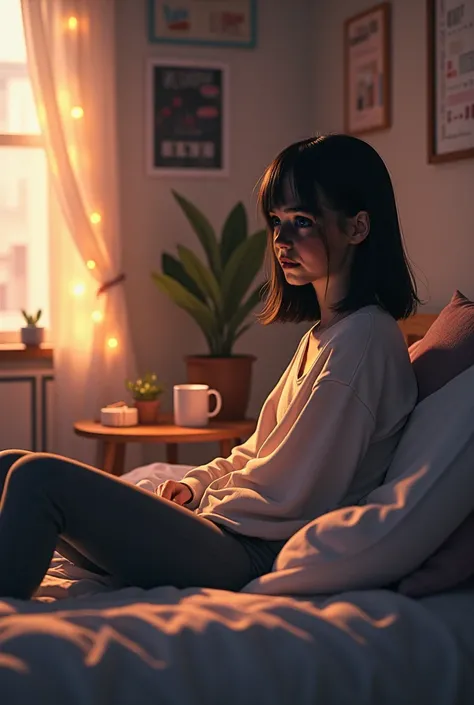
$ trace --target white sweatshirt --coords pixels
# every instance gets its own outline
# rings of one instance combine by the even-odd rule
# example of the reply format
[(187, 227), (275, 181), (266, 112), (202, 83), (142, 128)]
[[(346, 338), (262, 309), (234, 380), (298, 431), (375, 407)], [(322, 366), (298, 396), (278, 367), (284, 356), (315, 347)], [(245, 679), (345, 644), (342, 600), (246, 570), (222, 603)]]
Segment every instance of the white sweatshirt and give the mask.
[[(357, 503), (369, 492), (382, 483), (404, 426), (416, 402), (417, 387), (404, 339), (394, 319), (376, 306), (368, 306), (346, 317), (319, 334), (316, 325), (304, 335), (290, 364), (263, 405), (255, 433), (243, 444), (234, 448), (229, 458), (219, 458), (206, 465), (192, 469), (182, 479), (193, 491), (193, 498), (186, 506), (201, 515), (240, 534), (272, 540), (286, 539), (316, 517), (338, 507)], [(315, 361), (305, 375), (299, 376), (309, 335), (317, 337), (318, 349)]]

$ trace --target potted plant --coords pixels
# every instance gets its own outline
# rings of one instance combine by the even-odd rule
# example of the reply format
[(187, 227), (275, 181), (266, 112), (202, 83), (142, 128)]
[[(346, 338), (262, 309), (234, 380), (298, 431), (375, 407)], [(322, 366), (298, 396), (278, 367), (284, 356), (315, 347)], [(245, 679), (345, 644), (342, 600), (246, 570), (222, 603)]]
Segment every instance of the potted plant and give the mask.
[(262, 285), (258, 284), (249, 294), (250, 288), (263, 264), (267, 238), (265, 229), (249, 235), (246, 210), (241, 201), (232, 209), (225, 222), (219, 240), (208, 219), (196, 206), (179, 194), (173, 191), (173, 195), (193, 229), (206, 255), (207, 265), (192, 250), (182, 245), (177, 246), (178, 258), (166, 253), (162, 254), (161, 273), (153, 272), (152, 277), (159, 289), (166, 294), (180, 307), (190, 314), (203, 333), (209, 348), (209, 355), (190, 355), (185, 358), (187, 367), (187, 379), (189, 383), (203, 383), (219, 391), (222, 397), (222, 408), (217, 418), (223, 420), (244, 419), (250, 394), (252, 364), (255, 359), (254, 355), (234, 355), (233, 349), (236, 342), (253, 323), (247, 319), (260, 300)]
[(148, 372), (143, 376), (135, 381), (127, 380), (126, 387), (132, 394), (138, 414), (138, 420), (140, 424), (155, 424), (158, 422), (160, 405), (160, 397), (164, 390), (162, 385), (158, 383), (156, 374)]
[(37, 325), (42, 315), (42, 311), (40, 308), (36, 314), (29, 314), (24, 310), (22, 310), (22, 314), (26, 322), (26, 327), (21, 327), (21, 341), (25, 346), (34, 347), (39, 347), (44, 340), (44, 328)]

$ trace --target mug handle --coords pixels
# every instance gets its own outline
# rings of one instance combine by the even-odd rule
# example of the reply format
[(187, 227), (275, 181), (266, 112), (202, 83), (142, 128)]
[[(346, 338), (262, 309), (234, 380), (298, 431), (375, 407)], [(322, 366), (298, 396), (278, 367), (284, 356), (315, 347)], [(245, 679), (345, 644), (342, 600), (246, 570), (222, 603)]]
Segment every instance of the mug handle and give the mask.
[(208, 392), (208, 396), (212, 396), (211, 395), (215, 396), (216, 402), (216, 407), (212, 412), (208, 412), (208, 417), (211, 418), (216, 416), (220, 411), (222, 407), (222, 398), (220, 394), (217, 390), (213, 389), (209, 389)]

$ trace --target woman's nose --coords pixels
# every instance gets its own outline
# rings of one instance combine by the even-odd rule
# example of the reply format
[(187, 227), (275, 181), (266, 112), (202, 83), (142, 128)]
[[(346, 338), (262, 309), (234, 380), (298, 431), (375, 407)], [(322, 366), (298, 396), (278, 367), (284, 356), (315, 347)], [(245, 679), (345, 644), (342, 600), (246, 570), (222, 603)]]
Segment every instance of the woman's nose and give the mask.
[(284, 249), (284, 248), (288, 249), (292, 246), (293, 242), (291, 234), (291, 228), (284, 225), (281, 225), (275, 237), (275, 243), (277, 243), (280, 248)]

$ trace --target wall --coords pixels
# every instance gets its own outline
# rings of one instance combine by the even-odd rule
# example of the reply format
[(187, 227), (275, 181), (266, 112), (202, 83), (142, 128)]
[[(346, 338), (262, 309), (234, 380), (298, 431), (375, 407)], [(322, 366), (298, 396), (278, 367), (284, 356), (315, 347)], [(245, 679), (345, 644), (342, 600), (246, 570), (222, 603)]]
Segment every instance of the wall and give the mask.
[[(448, 301), (454, 289), (459, 287), (467, 296), (474, 297), (474, 163), (472, 159), (433, 166), (427, 164), (426, 0), (392, 0), (393, 127), (386, 131), (369, 134), (364, 138), (376, 148), (384, 159), (393, 177), (405, 239), (420, 285), (420, 294), (426, 301), (426, 311), (437, 311)], [(370, 0), (319, 0), (313, 4), (312, 19), (315, 40), (312, 49), (313, 129), (321, 131), (341, 131), (343, 127), (343, 20), (373, 6)]]
[[(117, 65), (121, 194), (121, 207), (127, 275), (126, 290), (132, 329), (140, 370), (154, 369), (169, 387), (164, 402), (170, 410), (172, 385), (185, 380), (184, 354), (207, 352), (201, 334), (191, 319), (160, 294), (151, 281), (150, 270), (159, 266), (162, 250), (173, 251), (178, 242), (196, 249), (197, 242), (169, 193), (173, 187), (196, 203), (219, 229), (232, 206), (240, 199), (247, 205), (252, 227), (257, 227), (254, 187), (267, 163), (288, 143), (311, 134), (313, 120), (310, 111), (314, 81), (310, 65), (310, 37), (308, 20), (312, 0), (259, 0), (259, 18), (258, 45), (255, 50), (189, 47), (149, 44), (146, 37), (145, 0), (120, 0), (117, 4)], [(145, 97), (145, 70), (147, 59), (153, 56), (180, 58), (215, 59), (229, 64), (231, 87), (231, 173), (227, 179), (191, 179), (151, 178), (146, 175), (144, 115)], [(249, 414), (257, 414), (261, 404), (290, 358), (304, 328), (295, 326), (274, 326), (266, 328), (256, 325), (239, 341), (236, 351), (257, 354)], [(214, 453), (215, 448), (195, 448), (182, 454), (183, 462), (204, 462)], [(162, 458), (159, 449), (146, 448), (146, 459)]]

